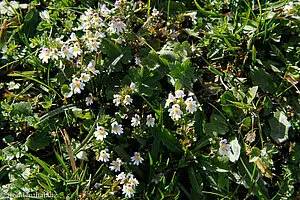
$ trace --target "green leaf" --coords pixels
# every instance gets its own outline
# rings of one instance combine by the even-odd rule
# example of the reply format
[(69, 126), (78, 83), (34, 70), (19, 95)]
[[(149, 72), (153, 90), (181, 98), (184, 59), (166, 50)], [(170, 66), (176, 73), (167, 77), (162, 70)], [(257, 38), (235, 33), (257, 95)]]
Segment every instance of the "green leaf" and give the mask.
[(164, 145), (171, 151), (175, 153), (181, 154), (183, 152), (180, 144), (176, 137), (171, 134), (166, 128), (162, 128), (161, 135), (161, 140)]
[(174, 63), (170, 63), (169, 67), (170, 71), (170, 75), (174, 78), (178, 80), (182, 86), (186, 88), (190, 88), (192, 81), (194, 77), (194, 69), (192, 68), (192, 64), (190, 60), (188, 59), (186, 59), (183, 63), (176, 61)]
[(231, 162), (234, 162), (238, 160), (240, 156), (240, 152), (241, 148), (238, 142), (237, 138), (233, 139), (235, 140), (230, 141), (231, 148), (232, 152), (230, 153), (229, 158)]
[(193, 167), (190, 167), (188, 170), (189, 179), (191, 184), (191, 195), (195, 197), (196, 196), (200, 197), (199, 196), (199, 195), (202, 196), (202, 192), (203, 184), (201, 176), (199, 173), (196, 173)]
[(249, 155), (249, 162), (256, 162), (260, 156), (261, 154), (261, 150), (259, 148), (255, 147), (254, 146), (251, 150), (251, 151)]
[(52, 139), (46, 134), (48, 133), (42, 132), (38, 132), (28, 137), (26, 143), (25, 143), (28, 148), (32, 150), (37, 151), (41, 149), (44, 149), (51, 143)]
[(34, 8), (33, 8), (25, 15), (24, 24), (22, 28), (22, 31), (26, 34), (27, 38), (30, 38), (34, 36), (36, 29), (38, 25), (38, 20), (39, 16), (38, 11)]
[(271, 135), (270, 135), (273, 140), (278, 143), (281, 143), (287, 140), (288, 138), (288, 131), (291, 126), (290, 122), (288, 121), (286, 116), (285, 115), (282, 111), (278, 111), (276, 112), (275, 112), (273, 117), (269, 118), (269, 120), (268, 121), (271, 128)]
[(255, 87), (250, 88), (247, 94), (247, 103), (250, 104), (252, 102), (256, 95), (258, 88), (258, 86), (253, 86)]
[(273, 79), (270, 74), (266, 72), (263, 68), (261, 68), (251, 71), (250, 77), (251, 77), (253, 85), (257, 85), (258, 86), (265, 92), (267, 92), (273, 94), (276, 92), (276, 85)]
[(213, 113), (210, 118), (210, 122), (205, 124), (204, 127), (205, 132), (213, 136), (224, 135), (229, 131), (229, 129), (226, 122), (225, 121), (223, 117), (215, 113)]

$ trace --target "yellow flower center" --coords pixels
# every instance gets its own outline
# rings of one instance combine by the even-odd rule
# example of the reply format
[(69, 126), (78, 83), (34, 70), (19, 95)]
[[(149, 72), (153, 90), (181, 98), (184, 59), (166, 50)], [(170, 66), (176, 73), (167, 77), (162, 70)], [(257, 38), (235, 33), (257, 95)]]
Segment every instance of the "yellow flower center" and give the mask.
[(222, 145), (221, 149), (224, 151), (228, 150), (227, 149), (227, 146), (226, 145)]
[(80, 85), (77, 81), (74, 85), (75, 88), (79, 88), (80, 86)]
[(174, 109), (173, 113), (174, 111), (174, 114), (178, 114), (179, 112), (179, 110), (178, 109)]

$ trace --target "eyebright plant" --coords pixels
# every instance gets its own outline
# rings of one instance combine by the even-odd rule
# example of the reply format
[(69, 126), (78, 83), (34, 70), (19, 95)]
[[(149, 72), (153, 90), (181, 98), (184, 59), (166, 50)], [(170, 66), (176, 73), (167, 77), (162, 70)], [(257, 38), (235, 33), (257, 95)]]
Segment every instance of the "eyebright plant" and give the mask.
[(0, 157), (0, 196), (50, 193), (55, 195), (55, 199), (230, 199), (293, 199), (299, 196), (300, 175), (299, 108), (299, 1), (187, 1), (134, 1), (118, 0), (113, 3), (106, 1), (70, 1), (53, 1), (32, 1), (24, 4), (16, 1), (1, 1), (0, 62), (1, 83), (0, 114), (0, 131), (2, 138)]

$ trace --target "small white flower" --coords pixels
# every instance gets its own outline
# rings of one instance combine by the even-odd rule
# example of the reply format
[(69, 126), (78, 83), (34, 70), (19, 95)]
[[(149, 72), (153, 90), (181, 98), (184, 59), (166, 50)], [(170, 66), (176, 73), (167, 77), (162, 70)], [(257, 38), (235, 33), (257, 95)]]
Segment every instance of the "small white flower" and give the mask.
[(95, 130), (94, 134), (96, 138), (96, 140), (100, 140), (103, 141), (105, 137), (109, 134), (105, 131), (104, 127), (100, 126), (98, 128), (97, 126), (96, 132)]
[(134, 178), (132, 174), (128, 174), (127, 177), (129, 185), (130, 183), (132, 186), (136, 186), (140, 183), (139, 182), (136, 178)]
[(155, 8), (153, 8), (152, 11), (151, 15), (153, 16), (157, 16), (161, 13)]
[(135, 64), (139, 66), (142, 64), (141, 59), (139, 57), (135, 57)]
[(130, 87), (132, 91), (135, 91), (136, 90), (136, 86), (135, 83), (131, 82)]
[(197, 20), (195, 19), (197, 19), (196, 14), (197, 16), (197, 12), (189, 12), (191, 13), (187, 13), (184, 15), (190, 17), (193, 23), (193, 24), (197, 24)]
[(114, 162), (113, 160), (111, 164), (110, 162), (111, 167), (110, 165), (109, 168), (111, 171), (115, 171), (116, 172), (120, 171), (120, 168), (122, 164), (122, 162), (120, 158), (117, 158)]
[(90, 75), (86, 73), (81, 73), (80, 81), (81, 80), (83, 82), (88, 82), (90, 79)]
[(152, 117), (152, 114), (148, 114), (150, 115), (147, 115), (147, 119), (146, 124), (148, 127), (154, 127), (155, 118)]
[(125, 194), (125, 198), (132, 198), (130, 197), (134, 196), (135, 191), (133, 189), (131, 184), (124, 184), (122, 190), (122, 194)]
[(99, 17), (98, 13), (94, 13), (92, 18), (91, 23), (97, 26), (99, 26), (103, 24), (103, 20)]
[(230, 145), (231, 144), (227, 144), (227, 139), (224, 139), (220, 141), (220, 146), (219, 151), (220, 155), (225, 156), (229, 156), (231, 152)]
[(70, 40), (73, 41), (77, 41), (78, 40), (75, 33), (73, 31), (70, 36)]
[(105, 38), (106, 37), (105, 33), (97, 31), (96, 31), (94, 35), (95, 35), (96, 38)]
[(18, 83), (16, 83), (12, 81), (8, 83), (5, 84), (8, 86), (8, 90), (20, 89), (18, 88), (20, 88), (20, 84)]
[(175, 91), (175, 98), (181, 98), (185, 97), (184, 91), (180, 90), (176, 90), (178, 91)]
[(82, 51), (79, 44), (77, 43), (75, 43), (73, 47), (70, 48), (72, 49), (70, 49), (72, 53), (75, 58), (79, 55), (81, 55)]
[(137, 166), (141, 163), (143, 162), (141, 161), (145, 160), (141, 157), (139, 152), (134, 152), (134, 156), (131, 157), (131, 161), (133, 162), (133, 165), (137, 165)]
[(102, 16), (106, 17), (107, 16), (112, 12), (106, 7), (106, 4), (103, 4), (101, 7), (100, 11)]
[(125, 105), (130, 105), (133, 101), (133, 99), (129, 96), (131, 95), (127, 95), (124, 97), (124, 101), (123, 101)]
[(108, 152), (107, 154), (105, 150), (103, 150), (100, 152), (99, 161), (106, 162), (108, 162), (110, 157), (110, 155)]
[(100, 74), (99, 70), (96, 70), (95, 67), (95, 61), (93, 60), (91, 60), (87, 67), (88, 70), (95, 75)]
[(120, 183), (120, 184), (124, 184), (126, 179), (126, 174), (123, 172), (120, 173), (120, 174), (116, 176), (116, 180), (121, 182)]
[(73, 56), (71, 52), (71, 51), (67, 46), (63, 45), (60, 52), (60, 56), (63, 58), (67, 58), (69, 61), (72, 57), (73, 59)]
[(97, 42), (95, 38), (90, 38), (87, 43), (88, 50), (92, 52), (95, 51), (97, 51), (98, 47), (99, 49), (99, 44), (101, 43)]
[(290, 13), (294, 8), (294, 3), (293, 2), (289, 2), (289, 4), (285, 5), (283, 9), (284, 14), (290, 14)]
[(115, 103), (115, 106), (119, 106), (119, 105), (121, 102), (121, 97), (122, 99), (121, 95), (117, 94), (113, 95), (114, 98), (113, 103)]
[(39, 13), (39, 14), (42, 19), (42, 20), (49, 21), (50, 21), (50, 16), (47, 10), (45, 10)]
[(117, 18), (113, 20), (112, 20), (110, 25), (109, 30), (113, 33), (119, 34), (124, 32), (125, 28), (126, 25), (120, 20), (122, 19)]
[(137, 114), (135, 114), (134, 118), (133, 116), (131, 122), (131, 126), (136, 127), (140, 125), (140, 116)]
[(113, 122), (111, 125), (112, 129), (111, 128), (111, 132), (117, 135), (119, 135), (123, 133), (123, 129), (121, 123), (120, 126), (117, 122)]
[(52, 60), (58, 60), (59, 53), (57, 49), (58, 48), (54, 48), (54, 50), (53, 48), (50, 54)]
[(74, 90), (74, 94), (78, 93), (82, 93), (81, 92), (82, 89), (83, 91), (85, 84), (80, 81), (80, 79), (76, 78), (75, 78), (71, 81), (73, 82), (69, 85), (72, 91), (73, 90)]
[(180, 110), (180, 106), (178, 104), (174, 104), (168, 111), (169, 111), (169, 117), (170, 115), (172, 119), (175, 120), (180, 120), (178, 119), (182, 117), (180, 116), (184, 113)]
[(42, 61), (42, 63), (48, 63), (48, 61), (50, 57), (50, 50), (47, 48), (43, 47), (39, 55), (39, 57)]
[(86, 100), (86, 105), (89, 106), (93, 104), (93, 97), (91, 93), (90, 92), (88, 97), (86, 97), (85, 102)]
[(165, 106), (165, 108), (169, 107), (170, 103), (173, 102), (174, 102), (175, 98), (171, 93), (169, 93), (168, 98), (166, 101)]
[(196, 101), (194, 101), (192, 97), (189, 97), (185, 102), (186, 106), (186, 110), (191, 113), (195, 112), (197, 108), (196, 109), (197, 105), (196, 107)]

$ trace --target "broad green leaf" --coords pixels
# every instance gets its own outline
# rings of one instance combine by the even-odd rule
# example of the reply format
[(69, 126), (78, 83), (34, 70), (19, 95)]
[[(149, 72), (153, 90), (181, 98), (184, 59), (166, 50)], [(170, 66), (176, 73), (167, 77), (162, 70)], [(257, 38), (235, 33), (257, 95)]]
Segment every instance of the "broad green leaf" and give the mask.
[[(200, 173), (197, 173), (194, 169), (193, 167), (189, 167), (188, 172), (189, 178), (191, 185), (192, 189), (191, 187), (191, 195), (193, 196), (198, 196), (199, 198), (199, 194), (201, 197), (202, 193), (203, 184), (202, 179)], [(196, 195), (195, 194), (196, 192)]]
[(213, 113), (210, 118), (210, 122), (205, 124), (204, 127), (205, 132), (210, 135), (216, 136), (221, 135), (225, 135), (229, 130), (228, 126), (223, 117), (215, 113)]
[(276, 84), (275, 84), (273, 79), (271, 75), (262, 68), (258, 68), (258, 69), (251, 71), (250, 77), (251, 77), (253, 85), (257, 85), (258, 86), (265, 92), (267, 92), (273, 94), (276, 92)]
[(230, 141), (231, 148), (232, 152), (230, 153), (229, 158), (231, 162), (234, 162), (238, 160), (240, 156), (240, 152), (241, 148), (238, 142), (237, 138), (233, 139), (235, 140)]
[(260, 157), (261, 153), (260, 149), (256, 147), (253, 147), (251, 150), (250, 154), (249, 155), (249, 162), (256, 162), (259, 157)]
[(250, 88), (247, 94), (247, 103), (250, 104), (251, 104), (251, 103), (255, 97), (258, 89), (258, 86), (253, 86), (255, 87)]
[(38, 132), (28, 137), (26, 142), (27, 143), (25, 143), (28, 148), (32, 150), (37, 151), (41, 149), (44, 149), (51, 143), (52, 139), (46, 134), (48, 133), (42, 132)]
[(161, 135), (161, 140), (164, 145), (171, 151), (175, 153), (181, 154), (183, 152), (180, 144), (177, 138), (170, 133), (166, 128), (162, 128)]
[(291, 126), (290, 122), (288, 121), (286, 116), (285, 115), (282, 111), (278, 111), (276, 112), (275, 112), (273, 117), (269, 118), (269, 120), (268, 121), (271, 128), (271, 138), (277, 143), (281, 143), (287, 140), (288, 138), (288, 131)]

